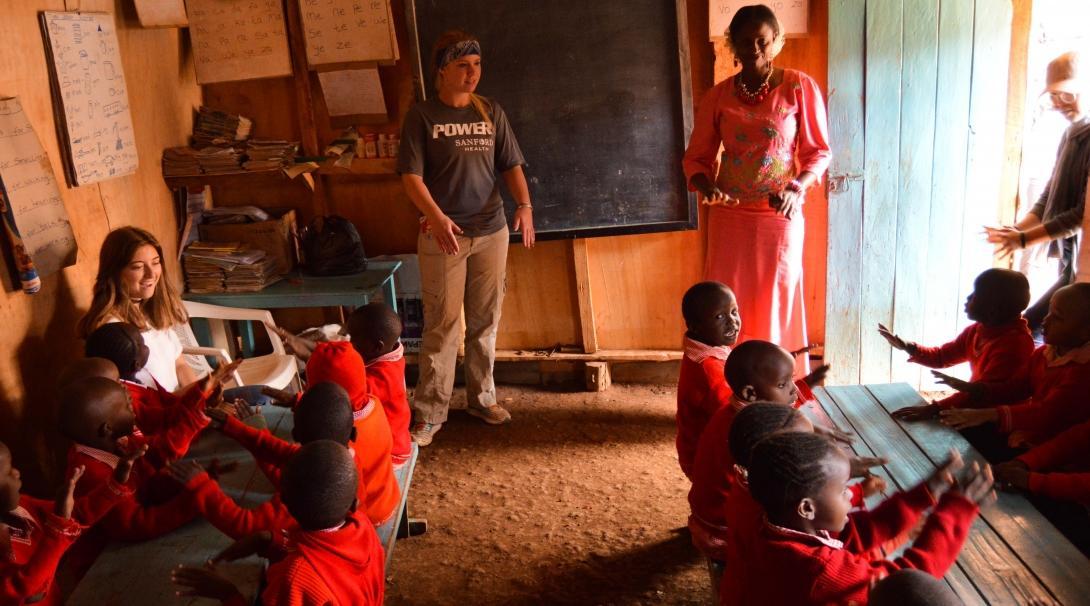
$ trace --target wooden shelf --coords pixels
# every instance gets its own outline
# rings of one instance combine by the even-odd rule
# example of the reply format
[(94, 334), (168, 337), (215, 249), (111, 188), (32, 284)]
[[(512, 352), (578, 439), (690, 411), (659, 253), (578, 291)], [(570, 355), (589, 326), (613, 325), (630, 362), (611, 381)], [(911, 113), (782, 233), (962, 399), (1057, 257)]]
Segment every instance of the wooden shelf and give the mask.
[[(544, 351), (524, 350), (497, 350), (495, 356), (496, 362), (587, 362), (591, 361), (606, 362), (669, 362), (682, 360), (683, 352), (678, 350), (600, 350), (594, 353), (580, 353), (558, 352), (546, 356)], [(418, 354), (410, 353), (405, 355), (407, 363), (418, 363)]]
[(347, 169), (333, 166), (332, 162), (325, 163), (319, 168), (318, 173), (325, 175), (396, 175), (397, 158), (381, 158), (365, 159), (355, 158)]
[[(306, 183), (301, 176), (290, 180), (280, 168), (270, 170), (242, 171), (230, 173), (164, 177), (165, 184), (171, 189), (194, 188), (208, 186), (261, 183), (286, 183), (297, 180), (300, 184)], [(397, 160), (393, 158), (376, 158), (374, 159), (355, 159), (348, 168), (334, 167), (331, 161), (322, 164), (316, 172), (321, 175), (396, 175)]]

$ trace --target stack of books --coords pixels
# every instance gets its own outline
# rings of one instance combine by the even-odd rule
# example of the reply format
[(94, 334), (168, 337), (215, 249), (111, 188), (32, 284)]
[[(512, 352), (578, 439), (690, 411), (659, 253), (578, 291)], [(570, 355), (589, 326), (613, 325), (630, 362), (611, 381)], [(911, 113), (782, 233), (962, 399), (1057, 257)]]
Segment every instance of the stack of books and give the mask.
[(251, 120), (245, 117), (201, 106), (194, 121), (193, 134), (194, 147), (201, 148), (210, 145), (230, 145), (249, 138), (253, 124)]
[(220, 174), (240, 172), (242, 154), (236, 149), (232, 147), (208, 146), (196, 151), (195, 156), (204, 174)]
[(199, 175), (201, 173), (200, 164), (196, 155), (198, 150), (188, 147), (173, 147), (165, 150), (162, 159), (162, 167), (164, 176), (169, 177), (178, 177)]
[(195, 293), (230, 292), (248, 292), (259, 291), (282, 278), (276, 272), (276, 261), (261, 250), (250, 249), (240, 243), (221, 243), (197, 241), (189, 245), (183, 253), (183, 267), (188, 291)]
[(243, 166), (248, 170), (262, 170), (279, 169), (293, 164), (296, 152), (298, 148), (298, 142), (291, 142), (279, 140), (252, 140), (247, 143), (246, 152), (247, 160)]

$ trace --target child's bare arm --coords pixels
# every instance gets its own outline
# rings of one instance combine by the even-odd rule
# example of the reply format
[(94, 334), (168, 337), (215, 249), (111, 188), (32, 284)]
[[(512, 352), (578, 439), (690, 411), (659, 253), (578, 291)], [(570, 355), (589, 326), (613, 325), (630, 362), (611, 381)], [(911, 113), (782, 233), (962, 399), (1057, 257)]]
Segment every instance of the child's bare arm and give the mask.
[(919, 347), (914, 343), (906, 341), (892, 332), (884, 324), (878, 323), (878, 333), (889, 343), (892, 348), (914, 355)]

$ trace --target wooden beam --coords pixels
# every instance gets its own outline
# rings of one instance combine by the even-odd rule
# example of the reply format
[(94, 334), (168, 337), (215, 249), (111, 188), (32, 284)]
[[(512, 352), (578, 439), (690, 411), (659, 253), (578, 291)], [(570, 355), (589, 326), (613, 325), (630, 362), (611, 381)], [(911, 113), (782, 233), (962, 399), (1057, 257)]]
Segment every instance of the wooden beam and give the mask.
[[(323, 155), (319, 143), (315, 114), (314, 93), (306, 55), (304, 30), (301, 17), (302, 3), (289, 1), (284, 3), (293, 68), (293, 82), (297, 105), (296, 113), (299, 121), (300, 137), (303, 154), (311, 157)], [(329, 214), (329, 206), (323, 182), (319, 179), (314, 179), (312, 211), (314, 216)]]
[[(1024, 127), (1026, 115), (1026, 94), (1030, 30), (1032, 25), (1032, 0), (1014, 0), (1011, 33), (1011, 46), (1009, 56), (1006, 126), (1003, 166), (1000, 185), (999, 212), (999, 224), (1008, 225), (1015, 223), (1019, 202), (1019, 187)], [(1009, 260), (1002, 262), (996, 257), (997, 265), (1008, 266)]]
[(578, 305), (579, 319), (582, 335), (583, 348), (586, 353), (594, 353), (598, 351), (598, 341), (589, 273), (589, 259), (587, 249), (587, 241), (583, 237), (572, 240), (572, 252), (578, 296)]

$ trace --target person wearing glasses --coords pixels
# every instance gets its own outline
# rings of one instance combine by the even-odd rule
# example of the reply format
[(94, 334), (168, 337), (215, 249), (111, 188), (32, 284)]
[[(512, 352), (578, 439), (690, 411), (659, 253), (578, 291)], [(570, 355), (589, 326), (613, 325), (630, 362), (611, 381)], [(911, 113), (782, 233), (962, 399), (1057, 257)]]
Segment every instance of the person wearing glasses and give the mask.
[(1016, 250), (1040, 243), (1049, 242), (1049, 256), (1059, 258), (1059, 278), (1024, 314), (1034, 335), (1038, 336), (1052, 296), (1056, 291), (1074, 280), (1079, 237), (1082, 225), (1090, 164), (1090, 120), (1088, 116), (1090, 101), (1085, 94), (1086, 82), (1080, 71), (1080, 58), (1077, 53), (1068, 52), (1052, 60), (1047, 67), (1045, 92), (1053, 108), (1071, 122), (1061, 138), (1056, 161), (1050, 178), (1035, 205), (1019, 222), (1012, 226), (985, 227), (987, 242), (995, 244), (1001, 257), (1009, 256)]

